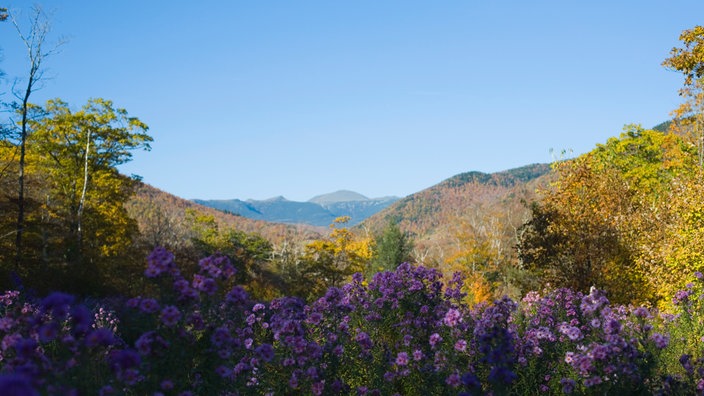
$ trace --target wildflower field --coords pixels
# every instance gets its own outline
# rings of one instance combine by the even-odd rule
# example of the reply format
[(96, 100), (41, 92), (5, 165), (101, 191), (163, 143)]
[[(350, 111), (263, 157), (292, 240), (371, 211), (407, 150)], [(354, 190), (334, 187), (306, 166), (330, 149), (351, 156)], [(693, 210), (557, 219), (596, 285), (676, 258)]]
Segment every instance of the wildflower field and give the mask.
[(227, 258), (215, 255), (199, 261), (197, 273), (182, 274), (170, 252), (158, 248), (148, 257), (145, 275), (153, 281), (153, 295), (125, 300), (78, 301), (71, 295), (56, 292), (38, 300), (18, 291), (7, 291), (0, 297), (1, 315), (0, 394), (5, 395), (197, 395), (274, 395), (301, 394), (324, 395), (357, 395), (602, 394), (704, 394), (704, 357), (702, 353), (704, 280), (701, 273), (693, 274), (691, 282), (675, 295), (669, 312), (641, 307), (612, 305), (601, 291), (593, 289), (587, 296), (563, 288), (542, 293), (530, 292), (518, 303), (506, 298), (487, 304), (469, 306), (463, 302), (463, 281), (458, 274), (446, 283), (437, 270), (402, 264), (393, 272), (380, 272), (367, 281), (359, 274), (341, 288), (330, 288), (321, 299), (307, 305), (301, 299), (287, 297), (265, 302), (253, 301), (243, 287), (230, 282), (236, 271)]

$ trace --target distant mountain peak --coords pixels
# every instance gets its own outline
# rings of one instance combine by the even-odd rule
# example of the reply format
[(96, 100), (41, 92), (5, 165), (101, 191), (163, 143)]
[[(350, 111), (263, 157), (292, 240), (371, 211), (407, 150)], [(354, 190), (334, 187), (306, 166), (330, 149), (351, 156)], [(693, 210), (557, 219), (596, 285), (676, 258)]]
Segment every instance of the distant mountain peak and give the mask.
[(285, 197), (280, 195), (280, 196), (273, 197), (262, 201), (263, 202), (284, 202), (288, 201)]
[(352, 202), (367, 201), (370, 199), (365, 196), (361, 194), (348, 190), (341, 190), (334, 192), (330, 193), (316, 196), (310, 199), (308, 202), (315, 203), (323, 205), (341, 202)]

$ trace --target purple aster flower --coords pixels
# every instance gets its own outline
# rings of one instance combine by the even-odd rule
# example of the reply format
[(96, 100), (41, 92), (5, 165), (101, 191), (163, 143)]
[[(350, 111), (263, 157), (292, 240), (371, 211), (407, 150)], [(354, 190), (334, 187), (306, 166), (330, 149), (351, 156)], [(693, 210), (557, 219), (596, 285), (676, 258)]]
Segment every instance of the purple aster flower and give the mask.
[(23, 338), (15, 342), (13, 346), (18, 357), (25, 358), (29, 358), (35, 354), (36, 349), (38, 345), (36, 341), (30, 338)]
[(227, 303), (235, 305), (240, 305), (247, 301), (248, 297), (247, 292), (240, 286), (234, 286), (231, 291), (227, 293), (225, 299)]
[(110, 329), (104, 328), (99, 328), (91, 331), (86, 335), (85, 340), (85, 345), (90, 348), (100, 345), (105, 346), (111, 345), (115, 343), (114, 333)]
[(413, 358), (415, 361), (419, 361), (422, 360), (424, 356), (423, 352), (417, 349), (413, 352)]
[(633, 314), (637, 317), (642, 318), (646, 318), (650, 317), (650, 314), (647, 308), (641, 306), (641, 307), (636, 308), (633, 312)]
[(181, 314), (179, 310), (174, 306), (168, 306), (163, 308), (160, 315), (160, 319), (163, 324), (169, 327), (176, 325), (181, 318)]
[(217, 284), (215, 280), (211, 278), (205, 278), (205, 279), (200, 290), (206, 294), (211, 296), (214, 295), (217, 290)]
[(397, 365), (401, 366), (405, 366), (407, 365), (409, 361), (409, 357), (407, 353), (405, 352), (400, 352), (397, 356), (395, 361)]
[(693, 371), (693, 367), (691, 361), (691, 355), (685, 354), (683, 354), (679, 359), (680, 363), (687, 373), (691, 375)]
[(344, 354), (344, 346), (340, 345), (338, 345), (334, 347), (333, 352), (334, 355), (340, 357)]
[(152, 267), (156, 269), (159, 274), (168, 270), (175, 268), (174, 255), (163, 247), (156, 247), (150, 254), (147, 258), (148, 267)]
[(69, 306), (74, 302), (74, 297), (68, 294), (60, 292), (53, 292), (43, 299), (41, 303), (41, 306), (44, 312), (51, 312), (54, 317), (58, 319), (64, 319), (67, 315), (69, 310)]
[(142, 312), (147, 313), (154, 313), (158, 311), (159, 310), (159, 306), (158, 302), (154, 299), (150, 298), (146, 298), (141, 300), (139, 304), (139, 308)]
[(160, 383), (160, 388), (165, 391), (168, 391), (174, 389), (174, 385), (173, 381), (166, 379)]
[(604, 360), (608, 356), (609, 348), (605, 345), (595, 345), (591, 352), (591, 354), (595, 360)]
[(438, 333), (434, 333), (430, 336), (429, 341), (430, 345), (433, 347), (435, 347), (438, 343), (442, 341), (442, 338)]
[(447, 311), (447, 312), (443, 320), (443, 321), (447, 326), (452, 327), (456, 326), (461, 320), (461, 315), (459, 311), (456, 309), (452, 308)]
[(175, 290), (181, 294), (182, 294), (187, 290), (191, 287), (190, 286), (189, 282), (185, 279), (176, 279), (173, 284), (174, 290)]
[(482, 386), (479, 380), (475, 374), (470, 372), (466, 372), (468, 373), (463, 374), (461, 378), (462, 384), (464, 384), (466, 388), (473, 389), (478, 389)]
[(461, 385), (461, 381), (460, 377), (458, 373), (452, 373), (451, 375), (446, 378), (445, 383), (450, 386), (454, 388), (456, 388), (460, 386)]
[(621, 326), (620, 322), (618, 320), (614, 319), (609, 319), (604, 325), (604, 330), (606, 334), (617, 334), (620, 332)]
[(562, 384), (562, 389), (563, 393), (568, 394), (570, 394), (574, 391), (576, 384), (574, 380), (569, 378), (562, 378), (560, 381), (561, 386)]
[(307, 322), (312, 324), (317, 325), (323, 319), (323, 315), (321, 313), (317, 312), (312, 312), (308, 317)]
[(455, 350), (459, 351), (460, 352), (465, 352), (467, 345), (467, 344), (466, 340), (462, 339), (461, 339), (457, 341), (454, 346)]
[(274, 357), (275, 352), (272, 346), (273, 345), (267, 344), (266, 343), (259, 346), (255, 349), (255, 352), (259, 358), (260, 358), (266, 362), (270, 362)]
[(135, 346), (139, 353), (143, 355), (147, 355), (151, 353), (155, 333), (152, 330), (141, 335), (135, 342)]
[(366, 332), (359, 332), (356, 337), (355, 340), (361, 346), (363, 350), (368, 350), (372, 348), (372, 342), (369, 336)]
[(4, 317), (0, 318), (0, 330), (5, 332), (9, 332), (15, 324), (15, 320), (9, 317)]
[(570, 340), (574, 341), (578, 340), (582, 338), (582, 335), (580, 329), (574, 326), (569, 325), (565, 323), (562, 323), (559, 327), (559, 331), (563, 334), (567, 336)]
[(324, 390), (325, 385), (325, 381), (323, 380), (324, 381), (319, 381), (312, 384), (311, 387), (311, 391), (313, 395), (318, 396), (322, 395)]
[(33, 396), (39, 396), (39, 392), (34, 389), (29, 379), (23, 375), (14, 373), (7, 374), (0, 374), (0, 395)]
[[(226, 345), (231, 339), (230, 333), (229, 329), (225, 326), (220, 327), (216, 328), (211, 337), (211, 341), (214, 346), (220, 348)], [(249, 340), (249, 344), (246, 349), (250, 349), (252, 343), (251, 339), (247, 339)], [(244, 343), (247, 345), (247, 342)]]
[(134, 297), (136, 298), (131, 298), (126, 301), (126, 306), (133, 309), (138, 307), (140, 303), (141, 299), (140, 297)]
[(57, 337), (59, 332), (59, 328), (58, 324), (54, 322), (50, 322), (43, 325), (39, 327), (38, 332), (39, 340), (44, 343), (52, 341)]
[(137, 366), (141, 363), (140, 357), (135, 351), (129, 350), (114, 350), (108, 355), (108, 359), (110, 366), (113, 371), (120, 371)]
[(668, 346), (669, 342), (669, 335), (658, 333), (653, 333), (650, 337), (650, 338), (655, 344), (657, 348), (662, 349), (666, 348)]
[(586, 387), (590, 387), (598, 385), (602, 383), (603, 382), (601, 377), (599, 376), (593, 376), (584, 380), (584, 386)]
[(675, 295), (672, 300), (674, 305), (679, 305), (679, 304), (687, 302), (691, 292), (690, 290), (680, 290), (675, 293)]
[(93, 317), (90, 311), (85, 307), (80, 305), (73, 308), (70, 313), (72, 322), (73, 322), (73, 327), (72, 331), (74, 335), (85, 334), (91, 327), (93, 323)]

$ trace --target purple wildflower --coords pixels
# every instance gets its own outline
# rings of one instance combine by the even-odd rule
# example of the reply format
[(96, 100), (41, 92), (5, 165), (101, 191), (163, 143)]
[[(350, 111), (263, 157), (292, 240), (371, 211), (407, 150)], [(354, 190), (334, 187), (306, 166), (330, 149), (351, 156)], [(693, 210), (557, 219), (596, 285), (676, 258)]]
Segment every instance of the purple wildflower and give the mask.
[(413, 353), (413, 358), (415, 361), (419, 361), (423, 359), (424, 355), (422, 351), (416, 349)]
[(270, 362), (274, 357), (274, 350), (271, 344), (262, 344), (255, 349), (255, 352), (259, 358), (260, 358), (266, 362)]
[(168, 306), (163, 308), (160, 315), (160, 319), (162, 323), (166, 326), (171, 327), (175, 326), (181, 318), (181, 314), (179, 310), (174, 306)]
[(160, 388), (165, 391), (171, 390), (174, 389), (174, 385), (173, 381), (166, 379), (160, 383)]
[(561, 386), (562, 384), (562, 389), (563, 393), (568, 394), (572, 394), (575, 389), (576, 384), (574, 380), (569, 378), (562, 378), (560, 381)]
[(110, 329), (104, 328), (99, 328), (91, 331), (86, 335), (85, 340), (85, 344), (90, 348), (95, 347), (100, 345), (105, 346), (113, 345), (115, 342), (114, 333)]
[(454, 388), (458, 388), (461, 384), (461, 380), (459, 374), (455, 372), (451, 374), (446, 378), (445, 383), (450, 386)]
[(158, 302), (154, 299), (150, 298), (146, 298), (141, 300), (139, 304), (139, 308), (142, 312), (147, 313), (154, 313), (158, 311), (159, 310), (159, 306)]
[(400, 352), (397, 356), (395, 361), (398, 366), (405, 366), (408, 364), (409, 360), (409, 358), (408, 353), (404, 352)]
[(0, 374), (0, 394), (3, 395), (29, 396), (40, 395), (33, 387), (29, 379), (23, 375), (12, 373), (7, 374)]
[(228, 292), (225, 298), (226, 302), (233, 305), (238, 305), (242, 304), (247, 301), (248, 297), (247, 292), (240, 286), (234, 286), (230, 292)]
[(460, 339), (455, 343), (454, 347), (456, 351), (461, 352), (465, 352), (466, 350), (467, 344), (466, 340), (462, 339)]
[(442, 337), (437, 333), (434, 333), (430, 336), (429, 340), (429, 344), (433, 347), (435, 347), (438, 343), (442, 341)]
[(650, 338), (655, 344), (657, 348), (662, 349), (666, 348), (668, 346), (669, 342), (669, 335), (667, 335), (659, 333), (653, 333)]
[(459, 311), (456, 309), (452, 308), (447, 311), (447, 312), (443, 320), (444, 323), (449, 327), (453, 327), (460, 323), (461, 319), (461, 315)]
[(54, 317), (58, 319), (64, 319), (67, 315), (69, 310), (69, 306), (74, 302), (74, 297), (68, 294), (60, 292), (55, 292), (50, 294), (42, 300), (41, 305), (44, 312), (51, 312)]

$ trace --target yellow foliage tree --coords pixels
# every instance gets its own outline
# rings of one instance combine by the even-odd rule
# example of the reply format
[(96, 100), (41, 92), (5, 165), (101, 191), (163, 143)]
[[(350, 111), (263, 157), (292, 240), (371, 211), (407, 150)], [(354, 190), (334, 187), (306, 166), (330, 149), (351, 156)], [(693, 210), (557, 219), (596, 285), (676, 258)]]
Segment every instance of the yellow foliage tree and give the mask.
[(558, 179), (550, 190), (544, 192), (544, 200), (533, 208), (533, 219), (524, 227), (519, 247), (519, 254), (525, 265), (539, 273), (545, 281), (557, 286), (565, 286), (584, 291), (593, 286), (608, 290), (613, 300), (623, 302), (662, 299), (666, 292), (664, 277), (652, 276), (669, 270), (661, 249), (666, 242), (665, 225), (671, 223), (673, 215), (671, 186), (696, 171), (696, 157), (691, 145), (678, 136), (643, 129), (636, 126), (627, 126), (625, 132), (618, 138), (613, 138), (592, 151), (573, 160), (556, 164)]
[(338, 287), (348, 280), (351, 275), (358, 272), (364, 272), (373, 257), (373, 239), (368, 236), (357, 236), (345, 227), (341, 227), (349, 221), (350, 217), (345, 216), (335, 219), (331, 227), (331, 234), (326, 238), (310, 242), (305, 246), (303, 260), (306, 264), (306, 276), (310, 285), (311, 296), (319, 295), (329, 287)]

